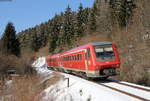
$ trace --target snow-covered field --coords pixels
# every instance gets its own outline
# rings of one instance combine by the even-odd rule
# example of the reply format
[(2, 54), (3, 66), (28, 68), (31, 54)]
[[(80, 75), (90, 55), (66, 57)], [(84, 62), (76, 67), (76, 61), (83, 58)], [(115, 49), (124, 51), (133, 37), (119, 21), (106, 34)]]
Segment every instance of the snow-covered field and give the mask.
[[(63, 73), (60, 73), (62, 76), (63, 74), (65, 78), (63, 79), (58, 82), (58, 83), (54, 85), (49, 87), (43, 91), (45, 94), (45, 96), (43, 96), (42, 101), (56, 100), (57, 101), (142, 101), (140, 100), (122, 93), (120, 93), (111, 89), (97, 84), (83, 79), (75, 76)], [(116, 84), (112, 82), (108, 82), (110, 83), (102, 83), (104, 84), (115, 88), (120, 89), (126, 92), (139, 96), (148, 100), (150, 100), (150, 92), (143, 91), (139, 91), (138, 89), (133, 88)], [(37, 70), (39, 72), (41, 76), (46, 78), (47, 77), (52, 76), (50, 75), (54, 72), (46, 68), (45, 58), (43, 57), (40, 58), (35, 61), (33, 65)], [(122, 83), (125, 83), (145, 88), (150, 89), (149, 87), (145, 87), (129, 83), (125, 82)], [(69, 77), (69, 87), (67, 87), (68, 81), (67, 79), (64, 79)]]

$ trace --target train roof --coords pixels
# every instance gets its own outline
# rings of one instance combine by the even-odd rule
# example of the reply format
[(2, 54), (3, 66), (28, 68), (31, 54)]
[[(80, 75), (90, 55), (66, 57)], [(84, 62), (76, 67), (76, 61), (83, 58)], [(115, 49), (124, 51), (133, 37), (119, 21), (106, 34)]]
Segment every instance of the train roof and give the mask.
[(108, 44), (112, 44), (112, 42), (90, 42), (84, 45), (90, 44), (95, 45), (103, 45)]
[(70, 52), (78, 49), (85, 48), (89, 45), (108, 45), (113, 43), (111, 42), (89, 42), (89, 43), (77, 46), (76, 48), (73, 48), (69, 50), (62, 52), (63, 53)]
[(83, 48), (89, 45), (103, 45), (112, 44), (112, 42), (89, 42), (89, 43), (81, 45), (80, 45), (77, 47), (69, 50), (77, 49), (75, 48), (81, 48), (82, 47)]

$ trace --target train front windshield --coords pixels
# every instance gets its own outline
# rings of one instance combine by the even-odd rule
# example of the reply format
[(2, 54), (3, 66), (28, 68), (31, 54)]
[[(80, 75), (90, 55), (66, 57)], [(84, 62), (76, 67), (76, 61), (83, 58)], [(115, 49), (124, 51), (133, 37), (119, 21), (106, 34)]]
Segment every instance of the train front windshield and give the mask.
[(99, 45), (94, 47), (96, 55), (97, 61), (103, 61), (114, 60), (115, 58), (113, 50), (112, 45), (101, 46)]

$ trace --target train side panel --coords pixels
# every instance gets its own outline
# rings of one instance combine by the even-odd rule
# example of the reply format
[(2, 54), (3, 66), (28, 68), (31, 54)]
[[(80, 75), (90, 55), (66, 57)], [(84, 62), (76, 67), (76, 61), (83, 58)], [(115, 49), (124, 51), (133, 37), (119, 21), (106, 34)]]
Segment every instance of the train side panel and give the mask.
[(62, 68), (67, 69), (73, 71), (84, 71), (85, 69), (85, 65), (84, 60), (83, 56), (84, 58), (83, 53), (84, 51), (83, 50), (79, 51), (81, 50), (77, 51), (79, 50), (75, 51), (77, 50), (70, 52), (72, 53), (67, 52), (63, 54), (59, 57), (61, 57), (61, 64)]

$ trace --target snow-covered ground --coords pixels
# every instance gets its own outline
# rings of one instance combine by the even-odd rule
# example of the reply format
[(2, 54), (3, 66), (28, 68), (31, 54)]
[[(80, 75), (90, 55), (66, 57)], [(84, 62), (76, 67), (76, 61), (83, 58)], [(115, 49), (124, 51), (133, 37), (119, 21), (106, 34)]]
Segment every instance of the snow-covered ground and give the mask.
[[(65, 78), (63, 79), (61, 79), (58, 83), (54, 85), (49, 87), (43, 91), (45, 94), (45, 96), (43, 96), (42, 101), (56, 100), (57, 101), (140, 101), (140, 100), (133, 97), (131, 97), (122, 93), (120, 93), (111, 89), (97, 84), (83, 79), (75, 76), (63, 73), (60, 73), (62, 76), (63, 74)], [(117, 88), (130, 93), (138, 96), (143, 97), (148, 100), (150, 100), (150, 92), (140, 91), (140, 93), (138, 89), (131, 88), (110, 82), (111, 83), (103, 83), (105, 84), (112, 87)], [(42, 57), (38, 59), (34, 62), (33, 66), (36, 67), (38, 72), (45, 78), (50, 76), (53, 72), (53, 71), (47, 69), (46, 66), (45, 59), (46, 58)], [(69, 87), (67, 87), (68, 81), (67, 79), (64, 79), (69, 77)], [(150, 89), (149, 87), (138, 86), (144, 88)], [(127, 83), (136, 86), (135, 84)], [(122, 83), (126, 83), (128, 82), (124, 82)]]

